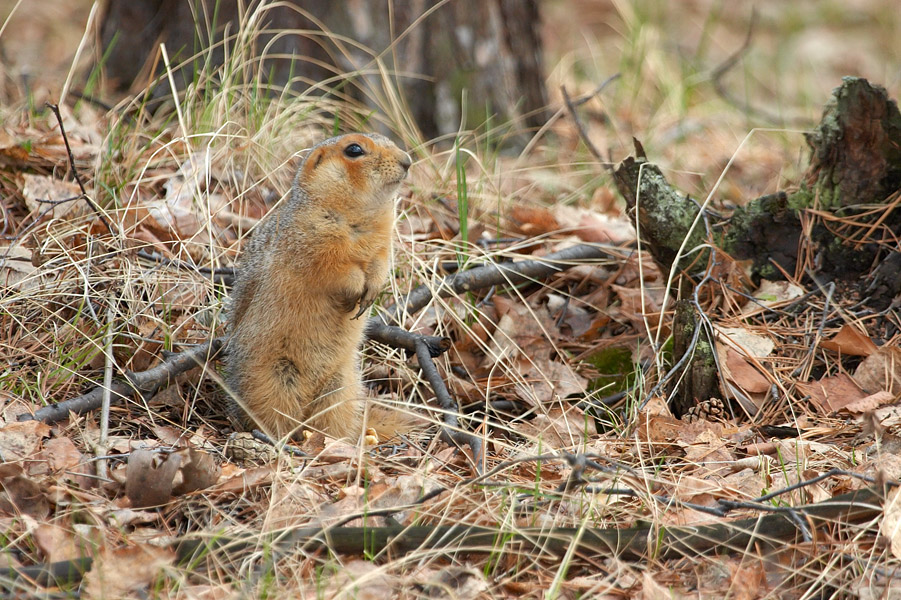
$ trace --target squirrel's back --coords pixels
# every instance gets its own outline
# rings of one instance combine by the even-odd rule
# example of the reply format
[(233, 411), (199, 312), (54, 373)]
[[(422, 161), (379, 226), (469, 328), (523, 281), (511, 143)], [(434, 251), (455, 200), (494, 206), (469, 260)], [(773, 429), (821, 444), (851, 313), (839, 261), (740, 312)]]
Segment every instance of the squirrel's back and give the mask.
[(230, 336), (226, 378), (236, 406), (246, 421), (279, 438), (296, 432), (303, 426), (335, 436), (357, 437), (362, 430), (363, 396), (358, 366), (358, 354), (365, 324), (364, 314), (385, 284), (390, 260), (395, 195), (411, 163), (410, 157), (386, 137), (375, 134), (350, 134), (325, 140), (312, 148), (298, 169), (289, 198), (263, 220), (242, 256), (229, 310)]

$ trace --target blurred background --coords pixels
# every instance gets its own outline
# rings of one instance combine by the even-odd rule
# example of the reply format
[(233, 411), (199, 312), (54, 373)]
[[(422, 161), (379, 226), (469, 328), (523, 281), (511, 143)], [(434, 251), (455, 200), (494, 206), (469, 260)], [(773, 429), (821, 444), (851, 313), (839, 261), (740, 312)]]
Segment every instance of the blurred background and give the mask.
[[(687, 190), (705, 190), (731, 157), (736, 162), (721, 191), (730, 200), (773, 191), (795, 176), (790, 165), (800, 164), (804, 130), (818, 121), (823, 105), (844, 75), (861, 76), (882, 85), (896, 98), (901, 90), (901, 14), (894, 0), (829, 0), (733, 2), (725, 0), (496, 0), (484, 3), (395, 0), (322, 3), (296, 0), (294, 6), (265, 14), (271, 28), (314, 31), (301, 41), (277, 34), (264, 39), (267, 53), (306, 57), (304, 73), (271, 67), (268, 76), (279, 85), (291, 78), (293, 91), (301, 94), (348, 69), (358, 69), (363, 79), (387, 68), (395, 75), (410, 118), (424, 140), (454, 135), (458, 130), (513, 131), (523, 140), (549, 122), (562, 150), (580, 144), (572, 124), (559, 127), (564, 105), (562, 87), (576, 100), (589, 137), (614, 162), (632, 151), (632, 137), (638, 137), (654, 160), (674, 171), (675, 183)], [(218, 40), (256, 4), (153, 0), (63, 1), (0, 0), (3, 102), (8, 105), (25, 98), (32, 107), (57, 98), (64, 85), (111, 105), (143, 90), (163, 69), (157, 43), (165, 40), (173, 65), (192, 56), (189, 45)], [(341, 42), (323, 41), (322, 28), (347, 37)], [(599, 85), (615, 74), (618, 78), (596, 94)], [(179, 86), (192, 78), (183, 70)]]

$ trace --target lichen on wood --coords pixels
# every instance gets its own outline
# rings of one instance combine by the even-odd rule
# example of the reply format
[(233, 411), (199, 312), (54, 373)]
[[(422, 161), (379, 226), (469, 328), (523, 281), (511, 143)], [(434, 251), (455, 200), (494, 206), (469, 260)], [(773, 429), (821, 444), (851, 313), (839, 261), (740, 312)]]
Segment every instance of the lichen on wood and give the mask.
[[(698, 205), (670, 185), (658, 167), (646, 159), (640, 144), (636, 142), (636, 158), (628, 157), (614, 170), (614, 178), (619, 191), (625, 199), (630, 210), (637, 210), (639, 235), (647, 242), (651, 253), (664, 270), (670, 269), (699, 211)], [(688, 250), (703, 245), (706, 241), (706, 233), (703, 227), (695, 227), (684, 247)]]
[(812, 152), (810, 165), (805, 182), (818, 207), (830, 209), (883, 201), (901, 186), (901, 114), (895, 101), (891, 100), (883, 87), (870, 84), (865, 78), (845, 77), (841, 86), (835, 89), (817, 128), (806, 136)]

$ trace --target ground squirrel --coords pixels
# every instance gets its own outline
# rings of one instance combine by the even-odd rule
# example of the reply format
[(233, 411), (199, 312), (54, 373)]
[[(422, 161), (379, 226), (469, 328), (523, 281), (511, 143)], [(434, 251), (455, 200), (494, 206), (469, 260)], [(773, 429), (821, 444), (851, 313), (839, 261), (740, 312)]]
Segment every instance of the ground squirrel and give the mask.
[(411, 157), (382, 135), (354, 133), (329, 139), (313, 146), (299, 167), (288, 199), (262, 222), (242, 255), (228, 317), (230, 336), (227, 363), (227, 382), (246, 425), (254, 424), (276, 437), (298, 434), (302, 426), (335, 436), (357, 439), (363, 424), (363, 393), (358, 364), (367, 311), (386, 281), (389, 267), (396, 193), (411, 164)]

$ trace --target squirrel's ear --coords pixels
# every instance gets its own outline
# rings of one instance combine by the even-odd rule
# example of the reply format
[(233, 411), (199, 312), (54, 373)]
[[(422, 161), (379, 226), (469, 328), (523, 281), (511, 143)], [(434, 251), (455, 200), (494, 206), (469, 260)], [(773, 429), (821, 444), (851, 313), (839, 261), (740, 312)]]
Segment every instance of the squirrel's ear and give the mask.
[(304, 172), (311, 172), (320, 164), (323, 158), (323, 152), (320, 150), (309, 150), (304, 158), (303, 167)]

